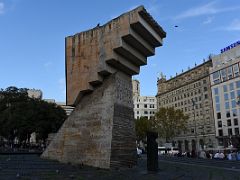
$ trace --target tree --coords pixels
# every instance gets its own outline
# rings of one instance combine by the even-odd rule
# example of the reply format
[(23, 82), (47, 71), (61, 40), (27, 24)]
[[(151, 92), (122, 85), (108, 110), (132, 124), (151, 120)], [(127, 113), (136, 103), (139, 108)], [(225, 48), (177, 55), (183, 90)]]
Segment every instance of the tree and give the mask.
[(9, 87), (4, 90), (0, 89), (0, 136), (3, 136), (11, 142), (17, 137), (20, 142), (30, 139), (30, 133), (36, 132), (39, 139), (45, 141), (49, 133), (57, 132), (60, 127), (66, 118), (66, 114), (64, 110), (60, 107), (55, 104), (46, 102), (42, 100), (28, 97), (27, 89), (23, 88), (19, 89), (15, 87)]
[(153, 129), (158, 133), (160, 137), (165, 138), (166, 142), (170, 142), (170, 140), (174, 137), (181, 131), (186, 129), (186, 124), (189, 117), (186, 115), (184, 115), (183, 111), (180, 110), (176, 110), (172, 107), (168, 108), (160, 108), (158, 112), (156, 113), (154, 118), (152, 122), (153, 124)]
[(148, 130), (149, 132), (152, 128), (151, 127), (151, 120), (147, 120), (149, 119), (146, 117), (140, 117), (140, 119), (135, 119), (135, 127), (137, 139), (137, 141), (142, 141), (144, 142), (146, 138), (147, 132)]

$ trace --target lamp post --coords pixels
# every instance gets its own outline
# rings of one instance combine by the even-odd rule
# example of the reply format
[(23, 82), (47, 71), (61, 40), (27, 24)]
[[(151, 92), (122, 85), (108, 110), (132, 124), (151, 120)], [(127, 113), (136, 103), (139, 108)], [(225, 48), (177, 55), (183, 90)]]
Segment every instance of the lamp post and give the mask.
[(190, 99), (192, 100), (193, 109), (194, 111), (193, 115), (194, 113), (194, 127), (195, 131), (194, 129), (195, 133), (195, 149), (196, 147), (195, 151), (197, 151), (198, 150), (197, 145), (197, 134), (196, 129), (197, 131), (196, 125), (195, 112), (195, 103), (194, 99)]

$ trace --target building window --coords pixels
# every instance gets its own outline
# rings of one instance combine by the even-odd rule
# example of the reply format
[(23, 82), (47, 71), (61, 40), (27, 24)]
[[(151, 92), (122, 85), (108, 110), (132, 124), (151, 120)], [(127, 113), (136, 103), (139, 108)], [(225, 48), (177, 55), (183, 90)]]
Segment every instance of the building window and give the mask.
[(237, 95), (239, 98), (240, 94), (240, 90), (237, 90)]
[(229, 109), (229, 102), (225, 102), (225, 109)]
[(223, 91), (226, 92), (228, 91), (227, 86), (228, 85), (224, 85), (223, 87)]
[(218, 132), (219, 136), (223, 136), (223, 132), (221, 128), (219, 131), (218, 129)]
[(207, 91), (207, 87), (204, 87), (204, 91), (206, 92)]
[(205, 95), (205, 99), (208, 99), (208, 95), (206, 93)]
[(217, 119), (221, 119), (221, 112), (218, 112), (217, 115)]
[(144, 104), (144, 108), (147, 108), (147, 104)]
[(228, 94), (226, 92), (224, 95), (224, 99), (226, 102), (229, 98)]
[(236, 65), (233, 65), (233, 68), (234, 76), (237, 77), (239, 76), (239, 68), (238, 64), (234, 64)]
[(235, 128), (235, 135), (239, 135), (239, 128)]
[(231, 119), (228, 119), (227, 122), (227, 126), (231, 126)]
[(137, 108), (139, 108), (139, 104), (137, 104)]
[(233, 117), (237, 116), (237, 110), (235, 109), (232, 110)]
[(226, 81), (227, 80), (226, 69), (223, 69), (219, 72), (221, 72), (221, 76), (223, 81)]
[(230, 103), (232, 104), (232, 108), (236, 108), (236, 101), (234, 100)]
[(214, 88), (214, 93), (215, 95), (219, 95), (219, 89), (218, 88)]
[(221, 128), (222, 126), (222, 121), (218, 121), (218, 127)]
[(139, 111), (137, 111), (137, 114), (139, 114)]
[(150, 104), (150, 108), (154, 108), (154, 104)]
[[(214, 84), (221, 82), (220, 81), (220, 75), (218, 70), (216, 73), (215, 71), (212, 75), (213, 80)], [(203, 80), (203, 82), (205, 81), (206, 82), (206, 80)], [(204, 84), (205, 84), (205, 83), (204, 83)]]
[[(220, 104), (216, 104), (216, 111), (220, 111)], [(200, 105), (201, 105), (201, 104), (200, 103)]]
[(193, 134), (194, 133), (194, 129), (191, 129), (191, 133)]
[(229, 87), (230, 85), (230, 91), (234, 90), (234, 84), (232, 83), (230, 83)]
[(238, 124), (238, 119), (236, 117), (234, 120), (234, 125), (237, 126)]
[(219, 103), (220, 99), (219, 100), (219, 96), (215, 96), (215, 102), (218, 103)]
[(232, 67), (233, 66), (231, 66), (227, 68), (228, 72), (228, 79), (232, 79), (233, 78)]
[(230, 112), (228, 110), (226, 113), (226, 117), (229, 118), (230, 116)]
[(236, 88), (240, 88), (240, 81), (237, 81), (236, 84)]
[(235, 99), (235, 92), (233, 90), (230, 94), (231, 99)]
[(144, 111), (144, 114), (148, 114), (148, 111)]
[(228, 129), (228, 135), (232, 135), (232, 129)]
[(206, 80), (203, 80), (203, 84), (206, 84)]

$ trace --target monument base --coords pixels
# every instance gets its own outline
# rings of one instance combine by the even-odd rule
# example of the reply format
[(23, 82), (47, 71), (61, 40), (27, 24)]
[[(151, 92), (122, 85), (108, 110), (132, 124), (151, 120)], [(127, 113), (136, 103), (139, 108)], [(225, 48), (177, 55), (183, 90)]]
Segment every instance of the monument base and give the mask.
[(132, 87), (131, 76), (129, 76), (120, 72), (118, 72), (111, 75), (104, 80), (103, 84), (98, 87), (91, 93), (85, 95), (72, 113), (64, 123), (56, 135), (42, 155), (43, 158), (53, 159), (65, 163), (82, 164), (102, 168), (123, 167), (127, 167), (135, 165), (137, 160), (136, 151), (136, 144), (135, 131), (132, 96)]

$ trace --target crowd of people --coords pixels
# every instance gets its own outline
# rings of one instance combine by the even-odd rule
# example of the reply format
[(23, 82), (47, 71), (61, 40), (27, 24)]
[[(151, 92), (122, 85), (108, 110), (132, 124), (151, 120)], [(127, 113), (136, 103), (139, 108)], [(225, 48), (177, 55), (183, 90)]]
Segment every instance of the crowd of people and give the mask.
[(211, 159), (224, 159), (231, 160), (235, 161), (233, 160), (239, 160), (240, 162), (240, 151), (232, 150), (234, 151), (218, 151), (215, 153), (207, 151), (206, 152), (204, 151), (200, 151), (199, 156), (199, 158), (208, 159), (206, 158)]
[(193, 150), (194, 151), (189, 151), (182, 153), (180, 152), (176, 155), (179, 157), (185, 157), (198, 158), (196, 157), (203, 159), (211, 159), (224, 160), (240, 161), (240, 151), (234, 150), (226, 150), (212, 151), (214, 150), (209, 151), (205, 151), (203, 150), (197, 153), (197, 152)]

